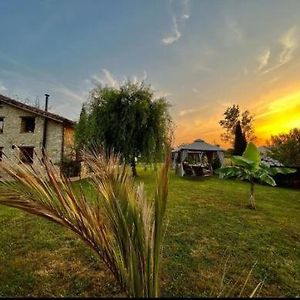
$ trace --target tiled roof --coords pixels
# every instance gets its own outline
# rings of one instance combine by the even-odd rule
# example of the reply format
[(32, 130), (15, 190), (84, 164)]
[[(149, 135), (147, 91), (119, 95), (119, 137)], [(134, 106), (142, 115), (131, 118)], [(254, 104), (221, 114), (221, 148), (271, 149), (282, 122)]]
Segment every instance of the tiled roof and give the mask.
[(262, 155), (261, 160), (267, 165), (273, 167), (280, 167), (284, 166), (283, 164), (276, 160), (266, 155)]
[(28, 105), (0, 94), (0, 102), (16, 107), (25, 111), (29, 111), (30, 112), (50, 119), (57, 122), (65, 124), (66, 126), (70, 126), (73, 127), (76, 123), (73, 121), (55, 114), (51, 113), (35, 107)]

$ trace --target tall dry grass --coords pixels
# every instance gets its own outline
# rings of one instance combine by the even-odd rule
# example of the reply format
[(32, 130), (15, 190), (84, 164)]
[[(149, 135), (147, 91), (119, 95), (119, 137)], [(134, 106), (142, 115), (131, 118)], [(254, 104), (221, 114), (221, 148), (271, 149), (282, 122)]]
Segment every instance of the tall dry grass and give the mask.
[[(254, 263), (249, 271), (245, 270), (247, 269), (242, 270), (236, 281), (234, 282), (225, 283), (225, 278), (229, 270), (228, 266), (228, 262), (230, 257), (228, 256), (225, 262), (222, 274), (219, 290), (215, 291), (217, 298), (237, 298), (235, 297), (242, 298), (240, 297), (254, 298), (258, 297), (263, 287), (264, 281), (259, 281), (253, 290), (248, 291), (249, 295), (246, 295), (245, 289), (252, 275), (254, 269), (257, 264), (257, 262)], [(246, 289), (249, 290), (249, 288)]]
[(122, 164), (117, 156), (113, 155), (107, 157), (103, 154), (90, 153), (84, 158), (91, 171), (91, 182), (97, 194), (96, 200), (89, 199), (82, 187), (79, 193), (75, 192), (72, 183), (57, 170), (49, 158), (40, 159), (38, 166), (27, 165), (21, 162), (2, 162), (2, 169), (13, 178), (15, 182), (5, 182), (0, 196), (0, 204), (20, 209), (34, 215), (40, 216), (72, 230), (89, 246), (95, 251), (111, 271), (125, 293), (132, 297), (159, 297), (159, 278), (161, 254), (161, 247), (166, 228), (166, 224), (164, 219), (168, 194), (168, 173), (170, 165), (169, 151), (164, 163), (158, 172), (155, 194), (153, 199), (149, 199), (146, 195), (142, 184), (136, 185), (128, 168)]

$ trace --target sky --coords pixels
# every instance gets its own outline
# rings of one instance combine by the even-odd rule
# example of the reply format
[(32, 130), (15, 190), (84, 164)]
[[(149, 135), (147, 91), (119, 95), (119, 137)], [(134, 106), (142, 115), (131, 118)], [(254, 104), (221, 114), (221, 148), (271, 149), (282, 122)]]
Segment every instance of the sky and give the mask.
[(89, 92), (97, 83), (118, 87), (126, 79), (143, 80), (154, 88), (156, 97), (165, 96), (170, 104), (170, 112), (175, 125), (175, 144), (188, 143), (198, 138), (226, 146), (220, 139), (222, 130), (218, 122), (229, 105), (238, 104), (242, 111), (248, 109), (255, 117), (254, 126), (258, 144), (263, 145), (270, 136), (300, 126), (300, 0), (242, 0), (236, 1), (222, 0), (27, 0), (0, 0), (0, 93), (21, 100), (44, 103), (44, 93), (50, 93), (50, 111), (78, 121), (82, 103), (87, 100)]

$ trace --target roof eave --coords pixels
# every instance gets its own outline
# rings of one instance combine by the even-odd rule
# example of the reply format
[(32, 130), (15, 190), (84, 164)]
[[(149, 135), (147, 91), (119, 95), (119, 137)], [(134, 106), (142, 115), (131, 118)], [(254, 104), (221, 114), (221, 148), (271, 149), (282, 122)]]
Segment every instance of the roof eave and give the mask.
[(56, 122), (61, 123), (68, 126), (73, 127), (77, 124), (73, 121), (63, 117), (59, 116), (56, 117), (56, 115), (52, 113), (44, 111), (40, 109), (30, 106), (26, 104), (2, 95), (0, 95), (0, 101), (1, 101), (6, 104), (31, 113), (50, 119)]

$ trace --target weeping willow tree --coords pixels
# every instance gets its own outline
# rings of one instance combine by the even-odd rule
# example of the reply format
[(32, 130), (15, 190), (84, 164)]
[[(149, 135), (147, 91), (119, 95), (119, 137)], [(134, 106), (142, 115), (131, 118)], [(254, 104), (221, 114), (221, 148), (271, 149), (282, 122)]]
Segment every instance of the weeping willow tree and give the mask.
[(144, 82), (132, 82), (128, 81), (118, 88), (97, 86), (91, 91), (89, 101), (87, 105), (87, 110), (82, 117), (87, 121), (79, 122), (89, 128), (87, 130), (79, 125), (76, 130), (76, 134), (78, 143), (85, 143), (86, 148), (100, 145), (109, 152), (113, 151), (121, 155), (121, 159), (131, 165), (134, 177), (137, 175), (136, 166), (136, 157), (146, 163), (153, 163), (161, 161), (164, 153), (164, 146), (171, 127), (171, 120), (168, 111), (169, 105), (165, 98), (155, 98), (153, 90), (150, 85), (145, 85)]
[(161, 256), (161, 247), (166, 229), (166, 224), (164, 218), (166, 209), (168, 193), (168, 172), (170, 164), (170, 156), (168, 151), (164, 163), (158, 172), (155, 193), (152, 199), (147, 198), (142, 184), (136, 185), (128, 167), (120, 162), (118, 157), (95, 153), (85, 155), (85, 159), (92, 172), (91, 181), (95, 191), (96, 200), (81, 187), (80, 193), (76, 193), (72, 184), (59, 171), (47, 157), (40, 159), (40, 165), (27, 165), (22, 162), (2, 162), (1, 168), (15, 181), (4, 182), (1, 187), (0, 204), (20, 209), (28, 213), (45, 218), (71, 230), (81, 238), (87, 245), (91, 247), (112, 273), (124, 292), (131, 297), (159, 297), (159, 276)]

